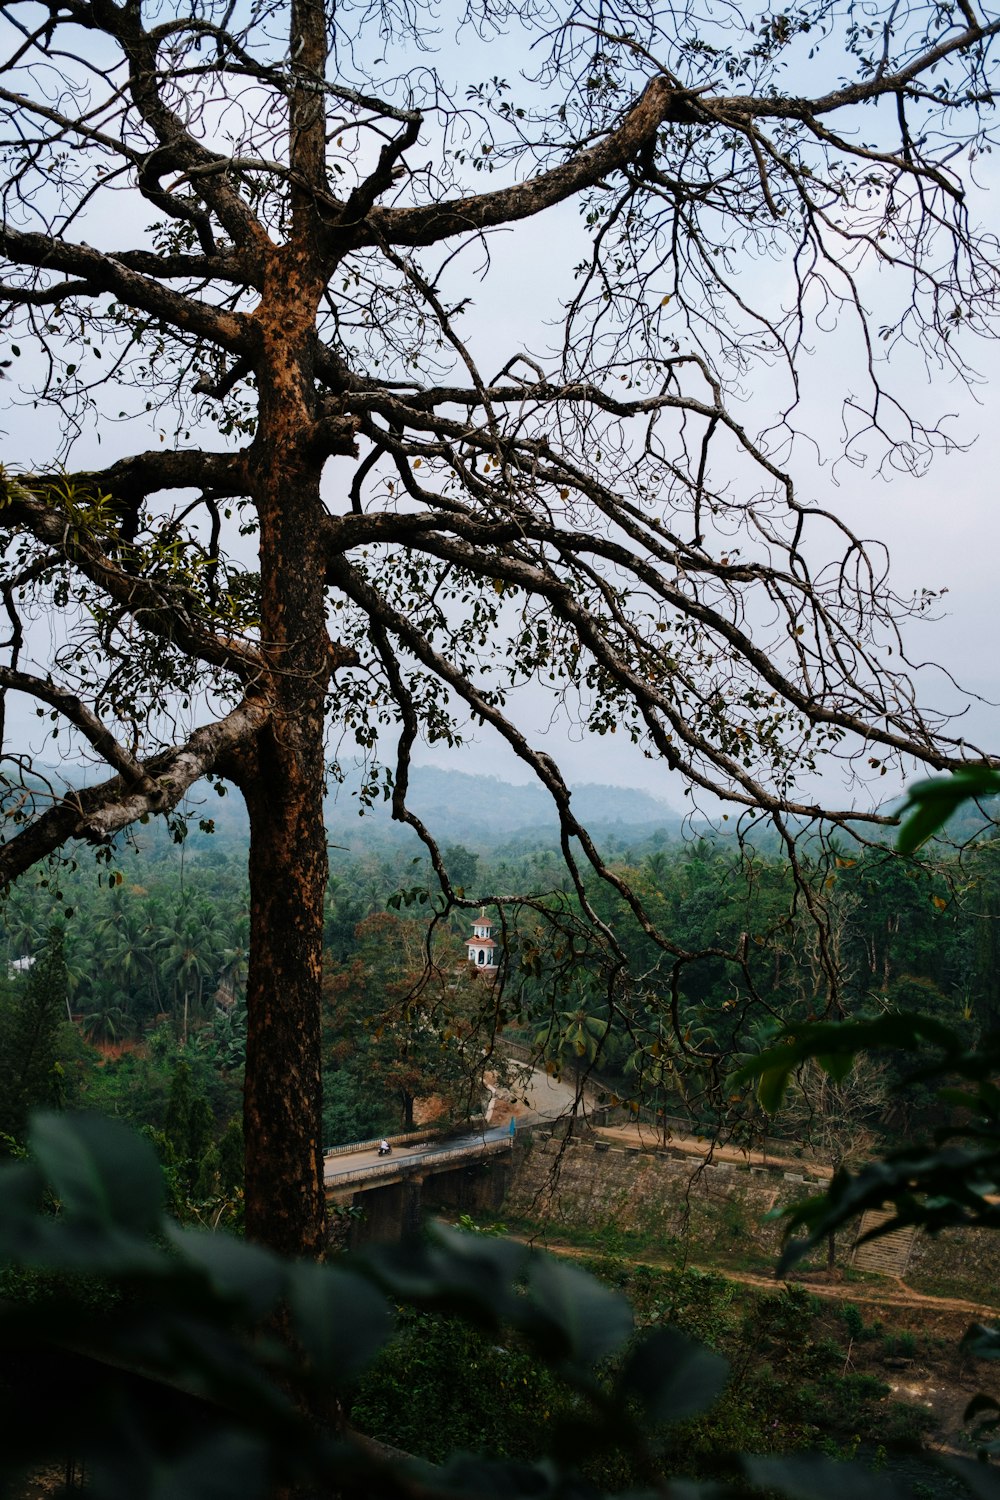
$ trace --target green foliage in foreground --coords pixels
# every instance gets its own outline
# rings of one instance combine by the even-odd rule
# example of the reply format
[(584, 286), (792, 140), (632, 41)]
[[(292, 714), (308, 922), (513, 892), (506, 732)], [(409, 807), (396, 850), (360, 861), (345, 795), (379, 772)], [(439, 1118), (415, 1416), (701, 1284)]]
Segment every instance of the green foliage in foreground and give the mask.
[(914, 784), (909, 789), (900, 813), (904, 820), (897, 838), (897, 848), (900, 853), (912, 854), (942, 829), (955, 812), (971, 800), (989, 798), (1000, 794), (1000, 772), (981, 765), (968, 765), (947, 776), (931, 778)]
[(794, 1206), (788, 1212), (788, 1240), (779, 1268), (781, 1272), (823, 1241), (825, 1237), (869, 1209), (893, 1205), (895, 1214), (865, 1239), (913, 1224), (934, 1232), (947, 1227), (1000, 1228), (1000, 1055), (1000, 1030), (988, 1033), (972, 1048), (965, 1047), (960, 1031), (931, 1018), (903, 1012), (864, 1022), (810, 1024), (788, 1029), (779, 1042), (740, 1070), (738, 1080), (757, 1079), (760, 1099), (769, 1112), (779, 1109), (784, 1088), (795, 1069), (810, 1059), (833, 1078), (845, 1078), (858, 1055), (891, 1051), (909, 1064), (909, 1081), (934, 1087), (943, 1123), (922, 1139), (913, 1140), (854, 1172), (840, 1168), (826, 1193)]
[[(628, 1300), (582, 1271), (500, 1238), (455, 1232), (413, 1245), (384, 1248), (353, 1264), (292, 1263), (228, 1236), (181, 1228), (164, 1217), (160, 1168), (148, 1143), (99, 1117), (42, 1115), (31, 1126), (31, 1158), (0, 1168), (0, 1265), (35, 1277), (34, 1295), (0, 1302), (0, 1365), (6, 1436), (0, 1451), (0, 1483), (10, 1489), (26, 1466), (69, 1454), (84, 1460), (97, 1500), (182, 1493), (190, 1500), (254, 1500), (287, 1485), (358, 1493), (525, 1497), (591, 1497), (597, 1491), (579, 1476), (581, 1461), (624, 1450), (648, 1489), (672, 1500), (699, 1500), (746, 1492), (745, 1481), (786, 1496), (890, 1495), (888, 1483), (817, 1456), (743, 1458), (740, 1486), (662, 1479), (666, 1461), (655, 1437), (725, 1401), (726, 1362), (676, 1329), (661, 1327), (636, 1338)], [(543, 1364), (563, 1394), (544, 1458), (536, 1462), (457, 1453), (439, 1465), (388, 1455), (360, 1438), (342, 1416), (364, 1372), (386, 1343), (398, 1308), (459, 1315), (493, 1342), (511, 1339)]]
[[(653, 1434), (658, 1461), (664, 1471), (737, 1486), (743, 1478), (741, 1452), (786, 1453), (817, 1448), (834, 1455), (889, 1444), (910, 1454), (931, 1422), (924, 1410), (889, 1400), (890, 1390), (878, 1372), (847, 1372), (847, 1340), (831, 1330), (832, 1310), (800, 1287), (781, 1287), (770, 1294), (750, 1293), (717, 1275), (632, 1265), (624, 1259), (602, 1258), (586, 1266), (605, 1284), (621, 1290), (629, 1297), (637, 1327), (666, 1326), (726, 1357), (730, 1372), (723, 1399), (686, 1420), (666, 1423)], [(351, 1397), (350, 1418), (370, 1436), (441, 1463), (456, 1447), (527, 1461), (539, 1461), (550, 1451), (552, 1436), (581, 1415), (576, 1395), (514, 1336), (500, 1342), (458, 1318), (406, 1309), (401, 1313), (395, 1339), (381, 1351)], [(639, 1487), (648, 1476), (637, 1470), (634, 1453), (603, 1445), (580, 1464), (585, 1477), (603, 1490)], [(456, 1382), (461, 1382), (462, 1400), (455, 1400)]]

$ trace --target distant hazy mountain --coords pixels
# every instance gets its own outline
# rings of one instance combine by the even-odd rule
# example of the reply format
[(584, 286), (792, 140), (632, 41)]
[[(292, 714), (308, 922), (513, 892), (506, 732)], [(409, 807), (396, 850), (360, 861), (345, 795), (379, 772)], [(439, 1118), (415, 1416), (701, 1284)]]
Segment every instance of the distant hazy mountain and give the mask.
[[(411, 770), (409, 804), (442, 845), (463, 844), (480, 853), (555, 846), (559, 823), (549, 795), (540, 784), (509, 784), (496, 777), (417, 766)], [(628, 849), (642, 853), (682, 837), (682, 817), (671, 805), (642, 790), (601, 784), (582, 784), (572, 790), (572, 810), (608, 855)], [(361, 815), (357, 780), (332, 789), (326, 803), (326, 821), (332, 843), (356, 854), (367, 848), (396, 849), (417, 841), (413, 831), (392, 821), (389, 803), (381, 801)], [(208, 783), (198, 783), (185, 802), (191, 845), (219, 850), (248, 844), (249, 826), (242, 798), (233, 789), (221, 798)], [(948, 823), (947, 836), (960, 843), (985, 834), (983, 815), (975, 805), (968, 804)], [(134, 829), (134, 837), (144, 849), (166, 851), (171, 841), (162, 820), (153, 819), (147, 827)], [(39, 767), (57, 786), (61, 780), (80, 786), (92, 779), (85, 766)], [(686, 828), (687, 836), (702, 834), (724, 840), (732, 836), (732, 825), (711, 827), (697, 819)], [(776, 836), (767, 824), (755, 832), (754, 843), (763, 852), (771, 851)], [(985, 803), (987, 813), (1000, 822), (1000, 797)], [(45, 792), (43, 783), (28, 776), (26, 784)], [(199, 829), (200, 820), (214, 826), (210, 835)]]
[[(441, 843), (462, 843), (482, 851), (515, 842), (550, 843), (558, 833), (558, 820), (549, 795), (539, 784), (513, 785), (496, 778), (430, 767), (412, 768), (408, 803)], [(579, 820), (599, 838), (614, 835), (623, 841), (677, 835), (680, 830), (681, 816), (666, 803), (643, 791), (610, 785), (584, 784), (572, 790), (572, 807)], [(361, 815), (356, 784), (347, 783), (331, 791), (326, 803), (326, 820), (332, 841), (351, 846), (405, 842), (414, 837), (411, 831), (392, 822), (389, 804), (381, 801)], [(217, 845), (248, 840), (249, 827), (242, 799), (234, 790), (221, 798), (208, 783), (198, 783), (186, 801), (191, 842), (200, 843), (199, 820), (212, 821)], [(143, 844), (157, 843), (166, 836), (157, 819), (136, 833)], [(82, 784), (86, 775), (73, 775), (74, 768), (61, 768), (59, 774)]]
[[(439, 840), (481, 847), (518, 839), (555, 835), (559, 821), (548, 792), (539, 784), (513, 785), (492, 777), (418, 766), (411, 773), (408, 803)], [(666, 803), (640, 790), (607, 785), (585, 784), (572, 789), (571, 807), (582, 823), (596, 833), (614, 831), (622, 835), (680, 830), (680, 816)], [(331, 830), (350, 827), (357, 836), (357, 801), (347, 786), (341, 788), (326, 817)], [(387, 803), (366, 812), (363, 822), (379, 827), (391, 819)]]

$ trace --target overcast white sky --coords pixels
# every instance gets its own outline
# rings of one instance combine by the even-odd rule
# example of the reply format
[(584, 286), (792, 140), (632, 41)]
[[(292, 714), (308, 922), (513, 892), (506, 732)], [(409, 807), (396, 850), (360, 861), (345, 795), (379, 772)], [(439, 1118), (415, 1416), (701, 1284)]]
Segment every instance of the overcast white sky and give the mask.
[[(1000, 538), (995, 491), (1000, 470), (1000, 417), (994, 392), (1000, 379), (1000, 359), (995, 348), (982, 348), (977, 361), (987, 381), (975, 396), (942, 375), (931, 382), (918, 361), (901, 362), (895, 377), (928, 414), (956, 413), (951, 430), (969, 451), (940, 457), (924, 477), (897, 475), (891, 483), (866, 470), (818, 466), (804, 450), (798, 467), (800, 498), (814, 498), (840, 513), (863, 535), (882, 539), (891, 550), (895, 588), (904, 595), (925, 588), (948, 590), (935, 622), (914, 622), (907, 635), (914, 660), (937, 660), (969, 689), (994, 705), (1000, 701), (1000, 632), (998, 628), (997, 545)], [(466, 255), (472, 304), (464, 327), (488, 377), (522, 346), (542, 355), (559, 340), (560, 304), (572, 286), (571, 268), (581, 254), (577, 209), (571, 204), (491, 239), (493, 266), (485, 281), (473, 277), (477, 251)], [(527, 690), (521, 712), (540, 745), (558, 760), (570, 782), (601, 781), (644, 787), (681, 806), (680, 793), (662, 770), (616, 739), (580, 739), (541, 690)], [(837, 334), (816, 334), (810, 367), (812, 430), (824, 459), (832, 457), (838, 445), (840, 398), (857, 385), (850, 348)], [(53, 416), (19, 406), (2, 416), (4, 462), (31, 467), (45, 461), (54, 449)], [(507, 749), (485, 730), (458, 757), (424, 746), (418, 760), (522, 780), (526, 774)], [(73, 466), (103, 466), (122, 454), (158, 443), (158, 434), (112, 422), (83, 436), (72, 456)], [(1000, 751), (1000, 710), (976, 703), (968, 712), (969, 739)], [(932, 706), (957, 707), (959, 700), (944, 676), (931, 671), (921, 674), (924, 700)], [(766, 370), (755, 376), (753, 409), (766, 413), (770, 396)], [(997, 203), (981, 194), (982, 215), (1000, 223)], [(136, 204), (135, 243), (139, 242), (149, 210)], [(874, 302), (883, 293), (877, 279), (867, 288)], [(37, 721), (25, 714), (24, 733), (33, 734)], [(116, 237), (125, 236), (125, 218), (116, 225)], [(504, 57), (494, 54), (493, 67), (504, 65)], [(890, 789), (884, 782), (875, 789), (879, 796)]]
[[(906, 634), (912, 660), (939, 663), (970, 691), (960, 696), (942, 673), (930, 667), (920, 674), (925, 704), (955, 711), (968, 702), (966, 739), (1000, 752), (1000, 512), (997, 495), (1000, 464), (1000, 348), (981, 346), (975, 353), (985, 382), (971, 392), (949, 375), (930, 376), (919, 359), (895, 361), (890, 372), (893, 383), (928, 418), (955, 413), (948, 430), (967, 450), (938, 455), (924, 475), (894, 474), (888, 479), (871, 470), (832, 464), (839, 451), (841, 397), (862, 384), (844, 340), (818, 334), (806, 382), (813, 385), (811, 430), (823, 459), (822, 463), (803, 446), (795, 469), (801, 499), (812, 499), (843, 516), (858, 534), (883, 541), (889, 549), (895, 590), (905, 598), (926, 588), (949, 591), (929, 616), (910, 622)], [(500, 367), (522, 330), (526, 344), (541, 353), (560, 333), (545, 326), (558, 318), (560, 300), (569, 284), (567, 268), (578, 258), (575, 210), (566, 208), (493, 239), (494, 274), (473, 288), (476, 324), (486, 345), (495, 344)], [(678, 785), (664, 768), (617, 739), (580, 738), (561, 714), (552, 722), (553, 700), (540, 690), (533, 692), (533, 724), (571, 782), (598, 781), (642, 787), (678, 804)], [(503, 744), (485, 730), (461, 757), (461, 767), (521, 781), (526, 773)], [(780, 400), (777, 376), (772, 397), (766, 371), (757, 371), (752, 410), (761, 413)], [(453, 763), (452, 753), (423, 747), (419, 759), (440, 766)], [(1000, 203), (982, 194), (982, 209), (1000, 222)], [(877, 801), (888, 792), (888, 779), (872, 786)], [(484, 361), (484, 373), (494, 373), (489, 360)], [(990, 701), (979, 704), (969, 693)]]

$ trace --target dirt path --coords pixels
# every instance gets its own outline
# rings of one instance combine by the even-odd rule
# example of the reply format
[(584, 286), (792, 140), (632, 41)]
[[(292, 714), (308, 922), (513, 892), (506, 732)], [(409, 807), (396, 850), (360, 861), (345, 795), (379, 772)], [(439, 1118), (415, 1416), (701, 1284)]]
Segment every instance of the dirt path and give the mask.
[[(590, 1127), (599, 1139), (648, 1151), (674, 1150), (701, 1162), (710, 1159), (743, 1165), (758, 1165), (823, 1179), (832, 1176), (831, 1166), (816, 1160), (786, 1156), (713, 1142), (707, 1138), (671, 1133), (665, 1140), (655, 1127), (639, 1123), (632, 1125)], [(817, 1296), (833, 1300), (916, 1309), (921, 1308), (978, 1319), (1000, 1319), (1000, 1307), (967, 1299), (920, 1293), (907, 1286), (902, 1280), (886, 1277), (878, 1283), (858, 1283), (829, 1277), (826, 1272), (807, 1272), (785, 1280), (802, 1285)], [(684, 1265), (704, 1273), (713, 1273), (749, 1286), (773, 1290), (777, 1283), (773, 1276), (687, 1260)], [(576, 1247), (557, 1238), (547, 1239), (540, 1234), (531, 1240), (558, 1254), (580, 1257), (592, 1256), (600, 1252)], [(672, 1269), (675, 1263), (662, 1259), (643, 1259), (628, 1257), (635, 1263), (662, 1270)]]
[[(810, 1273), (782, 1282), (764, 1274), (687, 1262), (687, 1269), (714, 1275), (760, 1291), (773, 1293), (783, 1285), (800, 1285), (811, 1294), (830, 1303), (849, 1303), (866, 1308), (869, 1322), (885, 1324), (885, 1334), (900, 1333), (905, 1327), (916, 1336), (923, 1351), (918, 1358), (898, 1358), (889, 1365), (877, 1358), (878, 1340), (857, 1344), (852, 1337), (846, 1346), (844, 1370), (872, 1373), (889, 1387), (893, 1399), (924, 1409), (935, 1424), (922, 1440), (929, 1451), (969, 1457), (963, 1413), (969, 1402), (981, 1389), (994, 1390), (994, 1370), (964, 1356), (959, 1341), (970, 1321), (996, 1320), (998, 1310), (969, 1300), (921, 1294), (898, 1282), (860, 1284), (827, 1278), (827, 1272)], [(601, 1252), (535, 1236), (513, 1235), (517, 1239), (570, 1258), (598, 1258)], [(629, 1263), (659, 1270), (677, 1269), (675, 1265), (664, 1258), (628, 1256)]]
[[(801, 1285), (812, 1294), (829, 1300), (848, 1301), (867, 1305), (928, 1310), (978, 1319), (996, 1319), (998, 1315), (996, 1307), (967, 1300), (919, 1293), (899, 1281), (885, 1280), (885, 1284), (859, 1283), (829, 1278), (825, 1272), (808, 1273), (779, 1280), (774, 1276), (688, 1260), (683, 1268), (772, 1292), (782, 1285)], [(510, 1238), (568, 1258), (599, 1259), (603, 1255), (599, 1249), (572, 1245), (557, 1238), (511, 1233)], [(665, 1271), (678, 1269), (676, 1261), (661, 1258), (628, 1254), (629, 1264)]]
[[(787, 1278), (805, 1286), (816, 1295), (834, 1299), (909, 1307), (925, 1307), (958, 1312), (976, 1317), (998, 1318), (998, 1306), (965, 1299), (920, 1293), (908, 1287), (904, 1281), (886, 1277), (883, 1284), (853, 1283), (829, 1278), (824, 1271)], [(666, 1147), (702, 1161), (709, 1158), (746, 1165), (760, 1165), (827, 1179), (833, 1174), (831, 1168), (822, 1162), (798, 1158), (787, 1158), (770, 1153), (713, 1143), (705, 1138), (673, 1135), (666, 1140)], [(598, 1127), (594, 1132), (602, 1139), (638, 1147), (644, 1151), (664, 1150), (663, 1138), (650, 1126)], [(721, 1275), (750, 1285), (774, 1287), (774, 1278), (728, 1268), (696, 1266), (691, 1262), (692, 1268), (717, 1271)]]
[(595, 1135), (601, 1139), (637, 1147), (647, 1151), (677, 1150), (702, 1160), (710, 1159), (748, 1166), (756, 1165), (804, 1174), (817, 1178), (828, 1178), (832, 1176), (832, 1168), (820, 1161), (804, 1157), (786, 1157), (771, 1152), (754, 1150), (723, 1143), (714, 1143), (709, 1138), (678, 1134), (669, 1134), (666, 1139), (653, 1126), (637, 1124), (618, 1126), (592, 1126)]

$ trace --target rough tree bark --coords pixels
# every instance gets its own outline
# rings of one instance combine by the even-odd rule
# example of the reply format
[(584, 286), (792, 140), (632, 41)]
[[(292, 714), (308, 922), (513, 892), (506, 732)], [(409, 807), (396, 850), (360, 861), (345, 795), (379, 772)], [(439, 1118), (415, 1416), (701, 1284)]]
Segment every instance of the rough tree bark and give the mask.
[[(317, 267), (311, 206), (306, 204), (289, 249), (270, 253), (260, 324), (258, 428), (247, 457), (248, 485), (260, 527), (260, 631), (267, 662), (268, 723), (252, 750), (252, 771), (241, 782), (250, 818), (251, 937), (247, 985), (247, 1049), (244, 1124), (246, 1142), (246, 1225), (248, 1234), (293, 1254), (322, 1252), (325, 1216), (322, 1178), (320, 1028), (324, 894), (328, 875), (323, 800), (325, 777), (325, 706), (333, 649), (326, 628), (325, 560), (314, 545), (325, 518), (319, 487), (323, 463), (315, 451), (315, 387), (312, 362), (316, 309), (323, 283)], [(307, 131), (297, 138), (292, 162), (305, 177), (314, 175)]]

